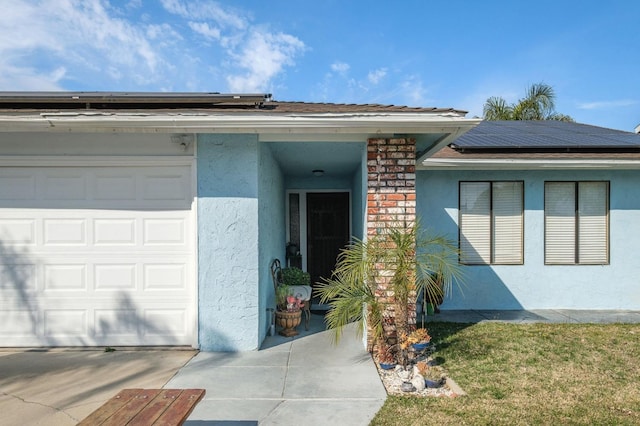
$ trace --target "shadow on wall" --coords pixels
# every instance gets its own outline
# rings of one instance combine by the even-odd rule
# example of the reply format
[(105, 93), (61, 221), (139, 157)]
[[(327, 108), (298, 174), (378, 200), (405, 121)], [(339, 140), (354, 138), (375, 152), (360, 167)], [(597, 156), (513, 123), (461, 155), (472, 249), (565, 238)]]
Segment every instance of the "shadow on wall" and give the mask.
[[(461, 264), (461, 269), (464, 281), (459, 285), (453, 285), (452, 294), (446, 296), (440, 308), (444, 310), (451, 309), (459, 310), (472, 309), (519, 310), (524, 308), (518, 299), (495, 271), (492, 265), (467, 265)], [(441, 210), (436, 213), (430, 210), (431, 214), (422, 216), (421, 223), (426, 224), (438, 235), (448, 235), (458, 245), (458, 225), (447, 213), (447, 211), (457, 210), (457, 206), (443, 206)], [(507, 265), (506, 267), (518, 267), (518, 265)], [(457, 235), (453, 239), (451, 235)]]
[[(93, 337), (79, 346), (124, 346), (137, 345), (141, 342), (146, 345), (154, 346), (161, 345), (174, 345), (177, 338), (176, 333), (181, 333), (185, 331), (179, 327), (176, 329), (174, 324), (166, 320), (152, 321), (145, 316), (143, 307), (136, 303), (127, 292), (122, 291), (113, 297), (112, 306), (117, 315), (108, 319), (102, 319), (96, 322), (94, 330), (89, 330), (90, 336), (93, 332)], [(225, 335), (210, 327), (205, 326), (205, 332), (221, 345), (230, 346), (231, 342)], [(55, 339), (46, 339), (51, 347), (56, 345)], [(150, 341), (148, 336), (152, 336), (152, 343), (145, 343)], [(118, 341), (118, 336), (122, 336), (122, 340)], [(135, 337), (132, 341), (128, 339)]]
[[(45, 283), (38, 282), (36, 270), (45, 263), (32, 253), (29, 248), (10, 244), (6, 241), (13, 241), (5, 236), (0, 241), (0, 346), (7, 346), (7, 339), (11, 339), (10, 346), (43, 347), (66, 346), (88, 347), (103, 346), (130, 346), (143, 344), (164, 345), (175, 344), (177, 333), (185, 333), (182, 324), (174, 324), (168, 319), (151, 319), (146, 316), (143, 307), (133, 299), (131, 292), (123, 291), (113, 292), (96, 295), (85, 289), (71, 292), (65, 291), (63, 296), (57, 300), (45, 294)], [(93, 305), (97, 308), (87, 307), (86, 319), (95, 318), (95, 323), (86, 320), (85, 327), (63, 317), (51, 324), (45, 324), (45, 317), (48, 312), (65, 309), (65, 298), (76, 301), (79, 297), (88, 298), (100, 296)], [(226, 346), (230, 344), (225, 336), (212, 329), (208, 329), (207, 333)]]
[[(8, 239), (6, 235), (0, 241), (0, 293), (2, 297), (0, 301), (0, 334), (18, 333), (22, 332), (35, 333), (37, 329), (39, 307), (37, 298), (33, 296), (36, 294), (35, 261), (27, 248), (19, 250), (5, 243)], [(18, 330), (8, 329), (13, 324), (21, 325)]]

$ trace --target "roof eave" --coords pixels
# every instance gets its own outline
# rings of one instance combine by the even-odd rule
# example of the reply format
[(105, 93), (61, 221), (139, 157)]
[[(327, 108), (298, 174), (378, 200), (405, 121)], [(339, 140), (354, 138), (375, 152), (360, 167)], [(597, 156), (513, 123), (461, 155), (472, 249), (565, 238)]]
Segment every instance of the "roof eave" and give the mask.
[(466, 125), (458, 127), (455, 131), (447, 134), (439, 140), (431, 147), (424, 152), (420, 154), (419, 158), (416, 159), (416, 164), (421, 164), (432, 156), (464, 134), (478, 125), (483, 119), (466, 119)]
[(575, 170), (586, 169), (640, 169), (640, 160), (608, 159), (552, 160), (546, 159), (454, 159), (430, 158), (417, 164), (417, 169), (422, 170), (444, 170), (448, 169), (467, 170), (551, 170), (570, 169)]
[(256, 112), (249, 114), (183, 114), (173, 111), (169, 113), (156, 114), (145, 112), (122, 114), (118, 113), (74, 112), (42, 112), (29, 115), (21, 114), (8, 114), (0, 115), (0, 132), (77, 132), (100, 133), (104, 132), (141, 133), (248, 133), (271, 134), (312, 133), (331, 134), (357, 134), (380, 135), (404, 133), (408, 134), (441, 133), (461, 134), (476, 125), (478, 120), (465, 118), (458, 114), (380, 113), (287, 115), (263, 114)]

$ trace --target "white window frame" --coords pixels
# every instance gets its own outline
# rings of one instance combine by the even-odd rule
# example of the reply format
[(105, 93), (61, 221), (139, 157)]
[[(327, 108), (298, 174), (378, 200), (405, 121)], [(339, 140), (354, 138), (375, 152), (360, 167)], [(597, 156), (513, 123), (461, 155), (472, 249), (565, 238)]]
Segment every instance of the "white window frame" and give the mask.
[[(545, 181), (544, 194), (545, 249), (544, 260), (546, 265), (608, 265), (610, 261), (610, 241), (609, 237), (610, 229), (609, 217), (610, 209), (610, 181)], [(587, 193), (588, 185), (601, 185), (600, 191), (604, 190), (603, 200), (596, 200)], [(566, 199), (566, 206), (560, 205), (559, 197)], [(557, 190), (555, 194), (550, 193), (554, 185)], [(564, 194), (560, 193), (561, 188), (565, 189)], [(593, 196), (598, 194), (592, 191)]]
[[(524, 265), (524, 180), (493, 180), (491, 181), (459, 181), (459, 248), (460, 252), (459, 263), (467, 265)], [(478, 207), (480, 211), (473, 212), (465, 209), (466, 203), (464, 186), (486, 187), (487, 194), (485, 200), (477, 200), (481, 204), (473, 207)], [(502, 204), (498, 198), (501, 194), (499, 186), (510, 183), (519, 193), (517, 199), (506, 199)], [(514, 208), (519, 212), (513, 215)], [(476, 255), (468, 255), (473, 251)]]

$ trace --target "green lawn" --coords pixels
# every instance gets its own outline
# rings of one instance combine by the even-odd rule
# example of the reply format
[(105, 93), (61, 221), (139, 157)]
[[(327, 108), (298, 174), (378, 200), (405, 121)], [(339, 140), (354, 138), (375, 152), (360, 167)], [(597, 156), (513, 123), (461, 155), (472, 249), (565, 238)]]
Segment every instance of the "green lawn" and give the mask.
[(589, 324), (527, 324), (489, 323), (474, 324), (430, 323), (427, 328), (437, 346), (436, 356), (448, 373), (468, 395), (457, 398), (423, 398), (390, 396), (371, 424), (376, 425), (463, 425), (595, 424), (599, 425), (640, 424), (640, 324), (618, 324), (597, 325)]

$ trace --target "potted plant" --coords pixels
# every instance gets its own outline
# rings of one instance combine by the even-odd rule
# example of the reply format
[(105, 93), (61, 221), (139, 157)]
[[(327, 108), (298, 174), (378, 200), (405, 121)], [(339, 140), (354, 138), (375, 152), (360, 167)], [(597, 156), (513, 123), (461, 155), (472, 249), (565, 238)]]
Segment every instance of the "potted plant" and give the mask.
[(310, 286), (310, 274), (301, 270), (300, 268), (296, 267), (287, 267), (282, 269), (282, 280), (284, 285), (289, 286)]
[(301, 310), (305, 303), (299, 298), (290, 294), (290, 286), (285, 284), (279, 284), (276, 289), (276, 301), (277, 305), (275, 315), (276, 323), (283, 329), (278, 333), (286, 337), (291, 337), (298, 334), (296, 327), (301, 323)]
[(411, 345), (415, 351), (421, 351), (427, 348), (430, 342), (431, 338), (428, 332), (425, 328), (419, 328), (411, 332), (407, 337), (407, 343)]
[(380, 343), (377, 354), (378, 362), (382, 369), (387, 370), (394, 368), (396, 365), (396, 360), (394, 355), (389, 345), (383, 342), (384, 343)]

